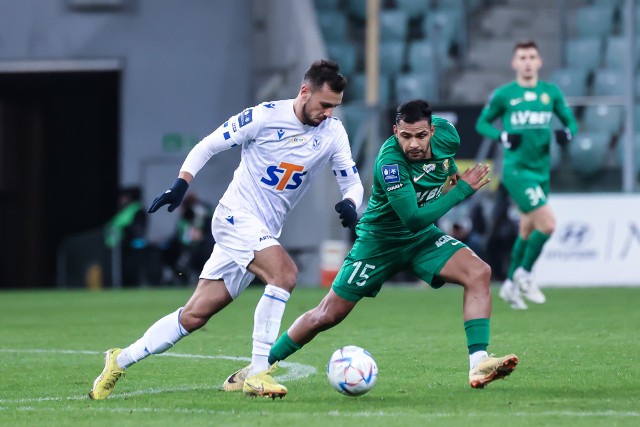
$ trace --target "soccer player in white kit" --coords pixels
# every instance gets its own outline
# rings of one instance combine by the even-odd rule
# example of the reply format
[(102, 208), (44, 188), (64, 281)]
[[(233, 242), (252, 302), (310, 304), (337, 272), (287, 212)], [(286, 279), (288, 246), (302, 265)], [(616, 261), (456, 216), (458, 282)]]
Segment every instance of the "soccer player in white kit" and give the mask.
[(297, 98), (263, 103), (233, 116), (194, 147), (187, 156), (174, 183), (170, 189), (156, 198), (149, 209), (150, 214), (166, 204), (170, 213), (179, 206), (192, 179), (211, 157), (222, 151), (238, 145), (242, 146), (240, 163), (229, 186), (217, 206), (212, 221), (212, 233), (216, 242), (210, 258), (204, 266), (195, 291), (185, 305), (154, 323), (141, 338), (125, 348), (112, 348), (106, 352), (104, 369), (95, 381), (89, 395), (91, 399), (106, 399), (125, 369), (150, 355), (163, 353), (184, 337), (205, 325), (210, 318), (232, 302), (256, 276), (266, 284), (264, 293), (257, 305), (254, 316), (252, 363), (245, 371), (244, 394), (252, 396), (284, 397), (288, 390), (271, 377), (272, 368), (267, 361), (269, 352), (278, 335), (286, 303), (296, 283), (297, 267), (278, 241), (286, 215), (302, 197), (311, 183), (330, 161), (343, 197), (335, 206), (344, 227), (353, 227), (357, 221), (356, 209), (362, 203), (363, 189), (351, 152), (347, 135), (341, 121), (331, 116), (334, 108), (341, 104), (346, 81), (335, 62), (323, 60), (314, 62), (306, 72)]

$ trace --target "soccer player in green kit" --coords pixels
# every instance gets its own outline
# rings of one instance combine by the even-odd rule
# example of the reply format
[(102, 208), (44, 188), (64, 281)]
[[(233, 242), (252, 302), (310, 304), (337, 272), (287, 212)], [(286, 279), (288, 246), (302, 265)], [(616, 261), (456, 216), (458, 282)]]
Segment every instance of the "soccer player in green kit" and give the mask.
[[(397, 110), (393, 135), (382, 144), (375, 163), (373, 191), (366, 210), (356, 228), (357, 237), (328, 293), (317, 307), (300, 316), (272, 347), (269, 358), (271, 364), (286, 358), (309, 342), (319, 333), (340, 323), (363, 297), (375, 297), (386, 280), (398, 271), (410, 269), (434, 288), (440, 288), (446, 281), (463, 286), (463, 317), (470, 360), (469, 383), (473, 388), (483, 388), (486, 384), (509, 375), (519, 362), (517, 356), (512, 354), (502, 357), (494, 357), (487, 354), (490, 327), (489, 320), (491, 312), (490, 267), (461, 242), (446, 234), (435, 226), (434, 222), (454, 206), (469, 197), (477, 190), (489, 182), (487, 165), (476, 165), (461, 175), (453, 159), (461, 141), (455, 128), (449, 121), (432, 115), (429, 104), (421, 100), (413, 100), (400, 105)], [(443, 195), (443, 189), (449, 180), (452, 188)]]
[[(553, 114), (557, 115), (566, 128), (555, 132), (555, 139), (561, 145), (567, 145), (578, 129), (576, 120), (557, 85), (538, 79), (538, 72), (543, 64), (535, 41), (526, 41), (515, 44), (512, 66), (516, 74), (516, 80), (495, 90), (490, 101), (483, 110), (476, 123), (476, 130), (483, 136), (500, 141), (504, 147), (503, 184), (521, 212), (518, 236), (512, 249), (510, 269), (498, 295), (516, 309), (528, 308), (521, 295), (535, 303), (543, 303), (547, 300), (533, 279), (531, 271), (545, 244), (554, 230), (556, 222), (553, 212), (547, 203), (550, 181), (550, 152), (549, 145), (551, 140), (550, 123)], [(492, 123), (498, 117), (502, 118), (503, 130), (494, 127)]]

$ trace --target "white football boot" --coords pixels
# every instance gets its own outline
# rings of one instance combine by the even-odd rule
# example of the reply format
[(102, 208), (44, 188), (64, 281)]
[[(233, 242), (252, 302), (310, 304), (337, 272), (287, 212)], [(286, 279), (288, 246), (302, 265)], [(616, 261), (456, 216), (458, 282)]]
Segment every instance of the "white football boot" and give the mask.
[(500, 289), (499, 294), (500, 298), (510, 304), (511, 308), (519, 310), (524, 310), (528, 308), (527, 304), (524, 301), (521, 296), (520, 290), (512, 280), (506, 279)]
[(532, 273), (527, 271), (522, 267), (518, 267), (513, 274), (513, 280), (525, 298), (532, 302), (539, 304), (545, 303), (546, 299), (545, 295), (541, 291), (539, 287), (532, 278)]

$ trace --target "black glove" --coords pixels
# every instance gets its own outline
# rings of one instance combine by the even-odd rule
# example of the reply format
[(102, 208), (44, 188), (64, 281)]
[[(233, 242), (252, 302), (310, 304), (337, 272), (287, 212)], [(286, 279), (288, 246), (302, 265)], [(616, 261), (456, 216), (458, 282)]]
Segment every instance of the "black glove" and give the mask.
[(148, 213), (152, 213), (157, 211), (162, 206), (169, 204), (168, 211), (171, 212), (175, 210), (181, 203), (189, 186), (186, 180), (178, 178), (170, 188), (155, 199), (149, 208)]
[(572, 135), (569, 129), (559, 129), (561, 130), (556, 130), (554, 131), (555, 137), (556, 142), (561, 146), (564, 146), (568, 144), (572, 139)]
[(512, 133), (508, 133), (505, 131), (503, 131), (500, 136), (500, 140), (505, 149), (513, 150), (517, 149), (521, 142), (522, 138), (521, 134)]
[(338, 213), (341, 220), (342, 226), (346, 228), (354, 228), (358, 220), (358, 216), (356, 210), (355, 204), (349, 199), (344, 199), (336, 204), (335, 207), (336, 212)]

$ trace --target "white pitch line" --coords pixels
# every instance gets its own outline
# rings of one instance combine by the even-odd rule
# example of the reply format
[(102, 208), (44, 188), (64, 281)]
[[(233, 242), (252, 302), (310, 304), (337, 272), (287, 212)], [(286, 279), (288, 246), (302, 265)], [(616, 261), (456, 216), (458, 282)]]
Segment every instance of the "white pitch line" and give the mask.
[[(122, 408), (95, 406), (91, 406), (79, 408), (73, 406), (44, 408), (31, 406), (7, 407), (0, 406), (0, 411), (17, 411), (32, 412), (53, 411), (58, 412), (62, 410), (74, 411), (81, 410), (95, 412), (126, 413), (130, 414), (137, 413), (184, 414), (198, 414), (224, 416), (238, 416), (238, 411), (224, 411), (209, 409), (161, 408), (138, 407), (134, 408)], [(453, 418), (457, 417), (473, 419), (477, 417), (504, 417), (505, 413), (490, 412), (486, 413), (463, 413), (443, 412), (419, 413), (371, 411), (347, 412), (338, 411), (320, 412), (294, 412), (288, 411), (277, 416), (282, 417), (319, 417), (323, 416), (363, 418), (376, 417), (390, 417), (394, 418), (405, 417), (426, 419), (447, 418)], [(509, 413), (508, 416), (521, 418), (538, 417), (613, 417), (625, 418), (640, 417), (640, 412), (597, 411), (591, 412), (567, 411), (546, 411), (544, 412), (521, 412)], [(243, 411), (243, 415), (263, 415), (264, 411)]]
[[(315, 367), (298, 363), (284, 361), (279, 363), (280, 367), (287, 368), (287, 372), (281, 375), (275, 376), (277, 380), (282, 382), (299, 380), (308, 377), (318, 371)], [(134, 396), (175, 392), (201, 390), (216, 390), (216, 386), (202, 386), (194, 387), (156, 388), (125, 393), (114, 393), (109, 399), (125, 398)], [(0, 353), (24, 353), (33, 354), (44, 353), (67, 354), (96, 355), (100, 355), (104, 352), (79, 350), (26, 349), (0, 349)], [(250, 362), (251, 359), (247, 357), (218, 355), (206, 355), (175, 353), (165, 353), (156, 356), (166, 357), (204, 359), (218, 359)], [(21, 399), (0, 399), (0, 404), (7, 403), (18, 403), (78, 400), (84, 400), (88, 398), (85, 394), (81, 396), (55, 397), (25, 398)]]
[[(326, 416), (362, 418), (367, 417), (400, 417), (439, 418), (464, 417), (470, 418), (481, 417), (503, 417), (504, 413), (401, 413), (377, 411), (352, 412), (330, 411), (313, 413), (305, 412), (287, 412), (279, 416)], [(162, 408), (150, 408), (146, 407), (130, 408), (114, 408), (95, 406), (80, 408), (67, 405), (66, 409), (108, 412), (115, 413), (133, 413), (137, 412), (146, 413), (171, 413), (225, 415), (237, 415), (237, 412), (202, 409)], [(632, 418), (640, 417), (640, 412), (627, 411), (545, 411), (543, 412), (515, 412), (507, 414), (511, 417), (525, 418), (530, 417), (609, 417)], [(122, 399), (134, 396), (198, 390), (211, 390), (215, 387), (202, 386), (194, 387), (155, 388), (124, 393), (114, 393), (109, 400)], [(289, 372), (277, 378), (282, 381), (306, 378), (317, 371), (315, 367), (291, 362), (281, 362), (280, 366), (289, 368)], [(86, 395), (78, 395), (66, 397), (51, 397), (12, 399), (0, 399), (0, 404), (52, 402), (83, 400), (88, 399)], [(46, 353), (67, 354), (100, 355), (104, 352), (75, 350), (23, 349), (0, 349), (0, 353)], [(241, 361), (250, 361), (248, 357), (216, 355), (203, 355), (172, 353), (165, 353), (157, 356), (185, 358), (212, 359), (219, 359)], [(0, 411), (59, 411), (66, 408), (54, 407), (16, 406), (0, 406)], [(249, 411), (242, 414), (250, 414)], [(254, 414), (262, 414), (261, 411)]]

